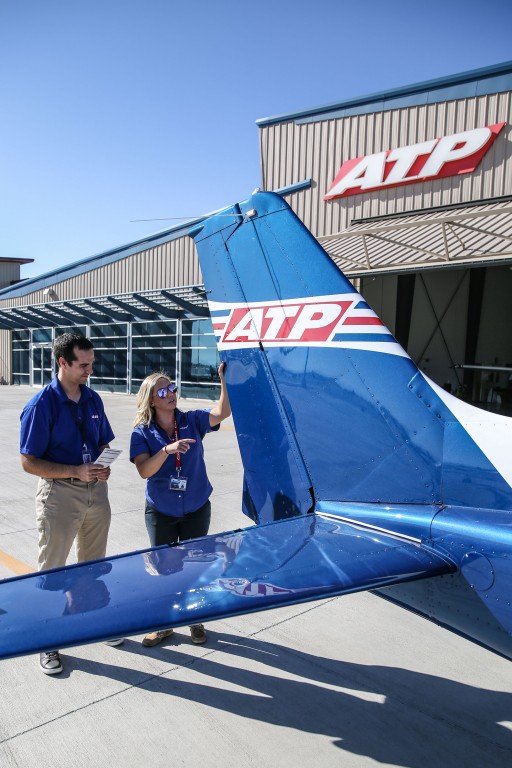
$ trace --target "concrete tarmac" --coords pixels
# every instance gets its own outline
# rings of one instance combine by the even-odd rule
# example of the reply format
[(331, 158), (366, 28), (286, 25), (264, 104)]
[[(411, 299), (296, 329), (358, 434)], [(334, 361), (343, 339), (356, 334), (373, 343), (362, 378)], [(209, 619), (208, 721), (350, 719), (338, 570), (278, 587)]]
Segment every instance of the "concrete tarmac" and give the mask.
[[(36, 768), (155, 768), (236, 766), (242, 768), (368, 768), (375, 765), (435, 768), (445, 765), (468, 768), (509, 768), (512, 764), (512, 663), (369, 593), (362, 593), (209, 623), (207, 645), (194, 646), (184, 628), (158, 647), (144, 649), (140, 637), (128, 638), (120, 648), (97, 643), (63, 651), (64, 673), (51, 677), (41, 673), (34, 655), (0, 662), (0, 768)], [(19, 460), (19, 412), (34, 390), (1, 386), (0, 397), (0, 579), (36, 568), (37, 554), (34, 496), (37, 479), (22, 472)], [(108, 555), (148, 547), (143, 518), (143, 482), (129, 461), (129, 438), (135, 411), (135, 397), (109, 394), (103, 398), (116, 436), (113, 447), (124, 449), (109, 482), (113, 516)], [(214, 489), (211, 533), (250, 525), (241, 512), (242, 469), (231, 418), (223, 424), (219, 433), (205, 437), (206, 461)], [(205, 405), (186, 401), (185, 408)]]

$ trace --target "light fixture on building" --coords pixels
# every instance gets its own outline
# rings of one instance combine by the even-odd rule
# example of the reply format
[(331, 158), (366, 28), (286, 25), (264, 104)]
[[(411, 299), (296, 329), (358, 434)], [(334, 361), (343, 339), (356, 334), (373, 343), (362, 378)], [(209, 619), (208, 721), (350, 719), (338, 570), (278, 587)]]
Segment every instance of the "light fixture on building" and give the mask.
[(44, 289), (43, 294), (44, 297), (49, 299), (53, 299), (57, 298), (57, 295), (53, 287), (48, 287)]

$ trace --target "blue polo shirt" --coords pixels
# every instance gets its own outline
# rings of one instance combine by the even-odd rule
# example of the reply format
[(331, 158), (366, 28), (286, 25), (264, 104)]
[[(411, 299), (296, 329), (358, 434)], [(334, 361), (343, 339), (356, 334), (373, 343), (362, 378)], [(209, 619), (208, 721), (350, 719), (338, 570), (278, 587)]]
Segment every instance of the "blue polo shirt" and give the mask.
[(80, 401), (76, 403), (68, 398), (56, 375), (51, 383), (46, 386), (29, 401), (21, 413), (20, 452), (53, 462), (75, 466), (83, 463), (83, 443), (87, 445), (93, 462), (97, 459), (103, 446), (111, 442), (115, 436), (106, 417), (101, 397), (87, 386), (80, 385), (81, 393)]
[[(169, 490), (169, 477), (176, 474), (176, 457), (173, 453), (166, 459), (158, 472), (146, 481), (145, 495), (150, 504), (163, 514), (175, 517), (181, 517), (198, 509), (207, 501), (213, 489), (207, 475), (202, 440), (207, 432), (218, 431), (220, 424), (212, 428), (209, 422), (210, 410), (196, 410), (183, 412), (176, 409), (175, 413), (180, 439), (196, 439), (195, 443), (190, 445), (190, 450), (181, 455), (181, 468), (180, 475), (187, 478), (187, 487), (185, 491)], [(131, 436), (130, 453), (130, 461), (140, 454), (147, 453), (152, 456), (161, 451), (164, 446), (173, 442), (153, 420), (149, 425), (140, 425), (134, 429)]]

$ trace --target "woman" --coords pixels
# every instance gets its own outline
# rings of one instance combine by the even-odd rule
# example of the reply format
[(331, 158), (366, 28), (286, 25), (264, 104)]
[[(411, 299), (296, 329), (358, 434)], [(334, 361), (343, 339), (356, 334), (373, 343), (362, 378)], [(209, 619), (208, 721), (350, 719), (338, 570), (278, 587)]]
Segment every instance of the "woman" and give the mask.
[[(180, 411), (177, 407), (176, 386), (164, 372), (150, 374), (142, 383), (137, 398), (137, 413), (131, 438), (130, 457), (142, 478), (146, 479), (145, 520), (151, 546), (171, 544), (206, 535), (209, 528), (211, 513), (210, 495), (213, 490), (207, 475), (202, 440), (208, 432), (218, 430), (221, 422), (232, 413), (224, 379), (225, 363), (221, 363), (218, 370), (221, 386), (220, 401), (210, 410)], [(172, 628), (149, 633), (142, 641), (144, 646), (154, 646), (173, 633)], [(190, 626), (192, 642), (206, 643), (207, 635), (202, 623)]]

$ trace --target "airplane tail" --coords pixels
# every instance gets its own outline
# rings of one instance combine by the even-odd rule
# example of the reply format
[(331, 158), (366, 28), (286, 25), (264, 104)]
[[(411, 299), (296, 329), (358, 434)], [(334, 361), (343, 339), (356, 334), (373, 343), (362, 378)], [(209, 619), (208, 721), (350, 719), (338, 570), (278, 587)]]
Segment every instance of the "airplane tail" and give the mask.
[(226, 380), (245, 472), (244, 509), (260, 525), (169, 546), (6, 580), (0, 583), (0, 658), (216, 619), (370, 588), (512, 659), (512, 612), (510, 602), (512, 575), (512, 505), (511, 420), (466, 405), (427, 379), (284, 201), (272, 193), (256, 193), (250, 199), (208, 219), (194, 231), (219, 351), (227, 363)]
[(504, 441), (510, 447), (510, 420), (471, 407), (445, 392), (424, 376), (370, 307), (280, 196), (272, 193), (255, 193), (247, 202), (236, 205), (207, 220), (191, 233), (197, 246), (219, 351), (229, 365), (229, 390), (245, 473), (244, 511), (259, 523), (317, 510), (331, 500), (359, 503), (477, 506), (510, 509), (512, 500), (510, 463), (502, 450)]

